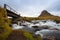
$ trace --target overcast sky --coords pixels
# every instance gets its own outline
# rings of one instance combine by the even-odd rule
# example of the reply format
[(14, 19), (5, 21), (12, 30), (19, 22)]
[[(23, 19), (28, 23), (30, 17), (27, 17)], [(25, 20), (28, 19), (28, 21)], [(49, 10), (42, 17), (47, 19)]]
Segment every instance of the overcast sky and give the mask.
[(7, 4), (8, 5), (18, 12), (18, 15), (20, 12), (21, 16), (25, 16), (36, 17), (40, 15), (41, 11), (46, 10), (50, 12), (51, 14), (60, 16), (60, 0), (0, 0), (0, 4), (3, 4), (1, 3), (5, 4), (3, 3)]

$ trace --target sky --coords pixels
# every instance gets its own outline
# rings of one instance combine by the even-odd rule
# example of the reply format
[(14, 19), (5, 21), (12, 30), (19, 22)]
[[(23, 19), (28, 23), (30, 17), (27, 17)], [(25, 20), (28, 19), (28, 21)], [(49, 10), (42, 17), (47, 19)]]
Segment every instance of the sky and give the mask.
[(3, 4), (7, 4), (8, 5), (18, 12), (17, 14), (20, 14), (22, 16), (35, 17), (39, 16), (43, 10), (47, 10), (49, 12), (54, 15), (60, 16), (60, 0), (0, 0), (0, 5)]

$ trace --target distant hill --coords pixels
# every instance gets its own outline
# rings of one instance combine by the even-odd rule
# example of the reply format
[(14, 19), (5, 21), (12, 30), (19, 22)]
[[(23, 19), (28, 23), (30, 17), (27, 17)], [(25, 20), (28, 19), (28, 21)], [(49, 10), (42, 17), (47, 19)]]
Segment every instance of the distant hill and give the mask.
[(38, 17), (23, 17), (23, 19), (28, 21), (35, 20), (54, 20), (60, 23), (60, 17), (58, 16), (53, 15), (47, 11), (45, 10), (44, 9)]
[(41, 17), (45, 16), (43, 17), (48, 16), (54, 16), (48, 12), (49, 11), (44, 10), (40, 13), (42, 14), (38, 16), (40, 17), (43, 16)]
[(39, 16), (36, 18), (39, 18), (41, 20), (54, 20), (58, 22), (60, 22), (60, 17), (58, 16), (52, 15), (52, 14), (45, 10), (43, 10)]

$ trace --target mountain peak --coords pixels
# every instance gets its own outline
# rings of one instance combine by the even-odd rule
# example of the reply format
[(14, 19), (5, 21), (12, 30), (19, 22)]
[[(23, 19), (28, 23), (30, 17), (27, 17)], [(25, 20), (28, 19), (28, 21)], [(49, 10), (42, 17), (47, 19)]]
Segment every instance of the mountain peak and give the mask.
[(44, 10), (40, 13), (42, 14), (38, 16), (40, 17), (41, 16), (51, 16), (51, 15), (48, 11)]

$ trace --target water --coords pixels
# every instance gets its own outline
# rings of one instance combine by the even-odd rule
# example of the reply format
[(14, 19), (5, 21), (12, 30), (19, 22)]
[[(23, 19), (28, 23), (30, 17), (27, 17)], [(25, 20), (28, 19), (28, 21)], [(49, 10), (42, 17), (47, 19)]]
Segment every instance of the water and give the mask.
[(11, 29), (20, 29), (24, 28), (24, 26), (20, 26), (16, 24), (11, 25), (14, 27)]
[[(51, 20), (32, 20), (34, 21), (30, 22), (25, 21), (24, 23), (18, 22), (18, 26), (17, 24), (11, 24), (13, 25), (13, 29), (20, 29), (21, 28), (22, 29), (24, 27), (33, 28), (33, 26), (44, 27), (49, 27), (51, 29), (55, 29), (55, 28), (60, 30), (60, 23), (58, 24), (55, 22)], [(20, 24), (21, 24), (21, 25), (20, 26)]]
[[(14, 30), (15, 29), (20, 29), (29, 31), (31, 33), (38, 35), (38, 34), (41, 35), (42, 39), (43, 38), (46, 36), (53, 36), (57, 38), (58, 39), (60, 39), (60, 23), (58, 24), (52, 20), (33, 20), (32, 22), (28, 22), (26, 21), (22, 23), (23, 22), (18, 22), (18, 26), (17, 24), (12, 24)], [(33, 28), (33, 26), (37, 26), (39, 28)], [(20, 24), (21, 24), (21, 25), (20, 26)]]
[(54, 36), (56, 39), (60, 39), (60, 31), (55, 30), (51, 30), (45, 29), (43, 30), (38, 31), (34, 34), (40, 34), (42, 38), (44, 38), (48, 36), (52, 36), (50, 37)]

